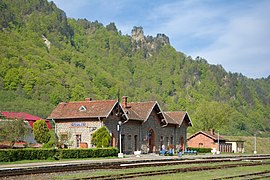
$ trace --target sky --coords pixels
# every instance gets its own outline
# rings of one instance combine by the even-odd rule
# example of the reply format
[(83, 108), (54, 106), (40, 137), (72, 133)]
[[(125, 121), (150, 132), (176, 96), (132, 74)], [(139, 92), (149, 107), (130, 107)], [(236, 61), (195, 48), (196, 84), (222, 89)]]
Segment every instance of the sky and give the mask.
[(171, 44), (176, 50), (194, 58), (198, 56), (207, 60), (208, 63), (221, 65), (227, 72), (240, 73), (250, 78), (267, 78), (270, 74), (270, 0), (52, 0), (60, 9), (64, 10), (69, 18), (84, 18), (90, 21), (97, 21), (101, 23), (105, 26), (112, 22), (114, 22), (119, 30), (124, 34), (130, 35), (134, 26), (139, 26), (143, 27), (144, 35), (156, 36), (159, 32), (168, 36)]

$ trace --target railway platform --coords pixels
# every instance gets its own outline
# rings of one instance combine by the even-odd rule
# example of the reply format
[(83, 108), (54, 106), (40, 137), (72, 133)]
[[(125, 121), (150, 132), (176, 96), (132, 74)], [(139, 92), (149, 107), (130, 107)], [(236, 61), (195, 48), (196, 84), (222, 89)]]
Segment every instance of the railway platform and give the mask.
[(259, 161), (263, 160), (270, 159), (270, 154), (260, 155), (262, 154), (252, 155), (247, 154), (243, 155), (225, 154), (213, 155), (209, 154), (201, 155), (185, 155), (181, 157), (175, 156), (160, 156), (156, 154), (143, 154), (138, 157), (134, 155), (127, 155), (122, 158), (109, 158), (89, 159), (67, 160), (54, 161), (48, 162), (44, 162), (24, 163), (10, 164), (6, 163), (0, 164), (0, 179), (13, 176), (14, 177), (23, 175), (42, 174), (54, 173), (71, 172), (77, 172), (83, 170), (111, 169), (122, 169), (138, 167), (156, 166), (160, 166), (180, 164), (194, 164), (207, 163), (220, 162), (243, 161)]
[[(157, 154), (143, 154), (138, 157), (134, 155), (125, 155), (124, 158), (119, 158), (115, 157), (109, 158), (96, 158), (88, 159), (68, 160), (64, 160), (48, 162), (41, 162), (10, 164), (3, 163), (2, 165), (0, 161), (0, 172), (6, 169), (19, 169), (30, 168), (47, 167), (64, 166), (75, 165), (73, 166), (80, 165), (90, 164), (93, 165), (101, 165), (103, 166), (116, 164), (129, 163), (151, 162), (158, 161), (164, 161), (181, 160), (183, 161), (188, 160), (205, 159), (226, 158), (235, 158), (240, 157), (251, 156), (251, 154), (236, 154), (238, 155), (230, 154), (224, 154), (214, 155), (210, 154), (198, 155), (185, 155), (181, 157), (175, 156), (161, 156)], [(259, 157), (262, 156), (266, 156), (264, 155), (257, 154), (259, 155), (255, 155)]]

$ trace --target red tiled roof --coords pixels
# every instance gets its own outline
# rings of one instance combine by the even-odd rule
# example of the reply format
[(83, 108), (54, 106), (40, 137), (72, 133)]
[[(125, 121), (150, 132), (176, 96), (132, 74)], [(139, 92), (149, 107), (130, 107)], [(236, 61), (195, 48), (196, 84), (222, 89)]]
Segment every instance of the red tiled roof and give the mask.
[[(122, 106), (125, 111), (127, 116), (128, 116), (128, 119), (138, 120), (145, 121), (148, 119), (152, 111), (156, 108), (157, 113), (161, 116), (161, 121), (167, 125), (168, 123), (167, 119), (161, 109), (157, 101), (149, 101), (147, 102), (128, 102), (126, 108), (124, 103), (122, 103)], [(164, 120), (166, 121), (163, 121)]]
[[(213, 134), (212, 135), (211, 131), (200, 131), (192, 135), (188, 138), (188, 140), (198, 135), (199, 134), (205, 134), (203, 135), (207, 136), (212, 139), (216, 141), (218, 140), (218, 134), (217, 133)], [(226, 139), (224, 137), (220, 136), (219, 135), (219, 140), (222, 141), (226, 141)]]
[[(47, 119), (62, 119), (83, 118), (109, 117), (108, 116), (111, 112), (118, 102), (117, 100), (101, 100), (93, 101), (85, 100), (87, 101), (60, 103), (58, 105)], [(153, 110), (155, 109), (162, 119), (165, 119), (166, 124), (171, 123), (169, 124), (181, 125), (185, 118), (188, 118), (189, 124), (193, 125), (187, 113), (187, 112), (178, 111), (174, 112), (169, 112), (163, 113), (157, 101), (139, 102), (129, 102), (125, 101), (120, 104), (121, 109), (123, 109), (125, 116), (129, 119), (142, 121), (146, 121), (150, 115)], [(82, 108), (82, 110), (79, 109)]]
[(143, 120), (143, 121), (147, 120), (150, 114), (157, 103), (156, 101), (150, 101), (146, 102), (129, 102), (127, 107), (126, 108), (122, 102), (122, 106), (126, 113), (129, 119), (138, 120)]
[(177, 124), (177, 122), (172, 118), (165, 112), (164, 111), (164, 115), (166, 119), (169, 124)]
[(11, 112), (3, 111), (5, 112), (1, 112), (0, 114), (4, 117), (8, 119), (22, 119), (28, 121), (31, 127), (33, 127), (33, 123), (38, 120), (45, 120), (48, 127), (50, 129), (52, 128), (49, 121), (41, 118), (37, 116), (32, 115), (24, 112)]
[(40, 120), (43, 119), (37, 116), (34, 116), (30, 114), (23, 112), (10, 112), (4, 111), (6, 112), (1, 112), (1, 113), (5, 118), (12, 119), (17, 119), (32, 120)]
[[(27, 144), (27, 142), (23, 141), (18, 141), (14, 143), (13, 146), (13, 147), (20, 148), (24, 148)], [(10, 148), (10, 146), (12, 143), (8, 141), (4, 141), (0, 142), (0, 149), (9, 148)]]
[(59, 105), (55, 108), (47, 119), (62, 119), (81, 118), (85, 118), (104, 117), (108, 117), (108, 116), (116, 105), (117, 104), (117, 100), (101, 100), (97, 101), (86, 101), (70, 102), (64, 103), (64, 102), (57, 104)]
[[(218, 133), (215, 133), (214, 135), (210, 132), (212, 131), (202, 131), (203, 134), (204, 132), (204, 134), (209, 136), (210, 137), (215, 140), (218, 140)], [(219, 135), (219, 140), (227, 140), (225, 138)]]
[(166, 118), (168, 122), (168, 123), (173, 124), (181, 125), (183, 122), (185, 118), (186, 117), (187, 117), (190, 125), (192, 126), (192, 123), (187, 113), (188, 112), (182, 111), (171, 111), (169, 112), (164, 112)]

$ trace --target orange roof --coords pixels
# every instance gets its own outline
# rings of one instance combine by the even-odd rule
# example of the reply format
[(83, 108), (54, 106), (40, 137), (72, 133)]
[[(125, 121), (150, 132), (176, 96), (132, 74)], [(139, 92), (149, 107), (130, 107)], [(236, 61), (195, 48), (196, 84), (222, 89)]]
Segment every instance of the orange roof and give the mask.
[(202, 134), (216, 141), (219, 139), (221, 141), (225, 141), (228, 139), (223, 138), (225, 137), (219, 136), (219, 137), (218, 139), (218, 134), (217, 133), (213, 134), (212, 135), (211, 131), (200, 131), (190, 136), (187, 140), (188, 140), (198, 135), (198, 134)]
[[(88, 98), (87, 97), (86, 101), (72, 102), (65, 103), (63, 102), (58, 104), (58, 105), (52, 112), (48, 119), (62, 119), (83, 118), (108, 117), (111, 112), (116, 105), (118, 105), (118, 100), (101, 100), (93, 101)], [(166, 126), (168, 123), (178, 125), (180, 126), (186, 117), (188, 119), (190, 126), (192, 123), (187, 113), (187, 112), (178, 111), (174, 112), (163, 112), (160, 107), (157, 101), (139, 102), (129, 102), (125, 101), (120, 104), (120, 108), (124, 113), (126, 119), (145, 121), (148, 119), (152, 111), (155, 110), (160, 117), (163, 122)]]
[(111, 112), (113, 109), (117, 104), (117, 100), (104, 100), (94, 101), (90, 100), (92, 101), (86, 101), (70, 102), (64, 103), (66, 102), (59, 103), (57, 107), (53, 110), (48, 119), (61, 119), (80, 118), (85, 118), (104, 117), (108, 117)]

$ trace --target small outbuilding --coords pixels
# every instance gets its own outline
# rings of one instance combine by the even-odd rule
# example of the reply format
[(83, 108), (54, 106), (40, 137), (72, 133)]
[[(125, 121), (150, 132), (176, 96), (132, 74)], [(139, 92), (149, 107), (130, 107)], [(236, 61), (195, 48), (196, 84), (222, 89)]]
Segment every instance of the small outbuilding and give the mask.
[(216, 149), (217, 151), (224, 152), (232, 152), (232, 144), (226, 143), (227, 140), (224, 137), (220, 136), (216, 133), (215, 132), (213, 128), (211, 131), (200, 131), (192, 135), (187, 139), (188, 147), (199, 148), (207, 148)]
[(232, 152), (237, 153), (244, 153), (244, 141), (240, 140), (232, 141), (234, 140), (227, 140), (229, 141), (225, 141), (227, 142), (225, 143), (232, 144)]
[(225, 152), (244, 153), (244, 141), (238, 140), (229, 140), (223, 137), (216, 133), (215, 133), (214, 129), (211, 129), (211, 131), (200, 131), (190, 136), (187, 140), (188, 147), (199, 148), (209, 148), (217, 150), (215, 151)]

